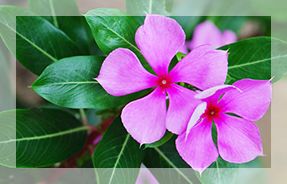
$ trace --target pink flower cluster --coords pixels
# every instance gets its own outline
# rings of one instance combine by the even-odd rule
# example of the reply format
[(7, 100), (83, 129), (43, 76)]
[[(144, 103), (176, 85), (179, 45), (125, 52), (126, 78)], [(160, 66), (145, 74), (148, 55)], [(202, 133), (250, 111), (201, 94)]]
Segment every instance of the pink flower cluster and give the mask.
[[(262, 145), (259, 131), (254, 122), (260, 119), (267, 111), (271, 101), (271, 81), (246, 79), (240, 80), (231, 85), (225, 85), (228, 67), (228, 52), (220, 50), (215, 50), (215, 45), (205, 44), (205, 40), (196, 28), (195, 32), (200, 37), (193, 37), (193, 49), (169, 71), (169, 66), (171, 61), (176, 54), (185, 44), (185, 33), (179, 24), (173, 19), (157, 15), (147, 15), (144, 24), (137, 31), (135, 37), (136, 44), (155, 74), (151, 73), (144, 69), (136, 55), (130, 49), (119, 48), (110, 53), (105, 60), (100, 71), (99, 75), (96, 79), (108, 93), (114, 96), (122, 96), (151, 88), (152, 92), (146, 96), (127, 104), (122, 111), (121, 117), (124, 127), (135, 140), (141, 144), (148, 144), (160, 140), (167, 130), (177, 135), (176, 147), (181, 157), (193, 168), (201, 172), (213, 163), (220, 155), (224, 160), (235, 163), (241, 163), (250, 161), (263, 154)], [(224, 40), (230, 32), (223, 33), (210, 30), (210, 38), (216, 40), (218, 45), (226, 43)], [(212, 138), (212, 124), (216, 125), (217, 135), (217, 143), (215, 144)], [(200, 90), (194, 91), (184, 87), (179, 83), (184, 83), (194, 86)]]

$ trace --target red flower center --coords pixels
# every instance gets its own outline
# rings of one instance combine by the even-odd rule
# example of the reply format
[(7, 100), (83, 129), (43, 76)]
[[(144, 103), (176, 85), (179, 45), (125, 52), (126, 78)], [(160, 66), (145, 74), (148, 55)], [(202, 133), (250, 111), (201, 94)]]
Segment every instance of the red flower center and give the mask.
[(204, 115), (207, 119), (212, 120), (219, 117), (220, 111), (221, 111), (219, 107), (216, 105), (212, 104), (208, 104), (207, 106), (207, 110), (206, 108)]
[(172, 83), (172, 81), (171, 77), (167, 75), (162, 75), (164, 76), (159, 76), (156, 82), (159, 87), (164, 90), (170, 87)]

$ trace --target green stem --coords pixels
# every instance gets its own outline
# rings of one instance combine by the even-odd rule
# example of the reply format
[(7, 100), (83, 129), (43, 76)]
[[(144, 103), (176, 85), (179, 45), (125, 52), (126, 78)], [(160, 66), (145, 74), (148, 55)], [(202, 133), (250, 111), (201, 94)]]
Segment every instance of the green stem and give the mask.
[(81, 120), (84, 126), (88, 126), (88, 119), (85, 113), (84, 109), (81, 109), (79, 110), (80, 114)]

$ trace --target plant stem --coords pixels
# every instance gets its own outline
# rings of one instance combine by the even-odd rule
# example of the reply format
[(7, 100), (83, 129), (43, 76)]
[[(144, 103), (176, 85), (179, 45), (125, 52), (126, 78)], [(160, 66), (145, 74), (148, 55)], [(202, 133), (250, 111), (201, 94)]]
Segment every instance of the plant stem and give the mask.
[(88, 120), (86, 115), (84, 109), (81, 109), (79, 110), (81, 119), (84, 126), (88, 126)]

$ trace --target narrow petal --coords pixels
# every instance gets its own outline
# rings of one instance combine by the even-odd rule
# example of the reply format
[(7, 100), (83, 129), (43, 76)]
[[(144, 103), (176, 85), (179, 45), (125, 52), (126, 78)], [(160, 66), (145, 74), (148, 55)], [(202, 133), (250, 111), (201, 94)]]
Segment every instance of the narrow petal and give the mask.
[(187, 139), (185, 138), (185, 134), (179, 135), (176, 141), (176, 147), (181, 157), (194, 169), (200, 172), (201, 172), (211, 165), (214, 161), (216, 161), (218, 157), (218, 153), (215, 145), (212, 138), (212, 134), (211, 130), (212, 126), (212, 122), (209, 122), (205, 120), (203, 120), (203, 121), (199, 123), (191, 129)]
[(183, 30), (179, 24), (173, 19), (166, 17), (158, 15), (147, 15), (145, 19), (144, 25), (139, 28), (136, 33), (135, 40), (139, 48), (146, 59), (152, 67), (157, 74), (167, 73), (170, 62), (176, 54), (180, 48), (184, 45), (185, 41), (185, 34)]
[(202, 46), (197, 48), (192, 51), (179, 62), (172, 70), (170, 75), (173, 76), (173, 80), (176, 82), (185, 82), (204, 90), (211, 87), (224, 84), (226, 78), (227, 72), (228, 58), (228, 54), (226, 51), (216, 50), (211, 50), (209, 46)]
[(153, 142), (157, 141), (162, 138), (166, 130), (165, 126), (166, 114), (166, 94), (161, 90), (157, 88), (152, 93), (145, 97), (138, 100), (132, 102), (125, 106), (122, 112), (121, 117), (124, 126), (134, 139), (141, 144), (153, 143)]
[(155, 76), (146, 71), (142, 66), (137, 58), (134, 53), (127, 49), (119, 48), (110, 53), (103, 63), (99, 75), (96, 79), (103, 87), (108, 93), (114, 96), (121, 96), (129, 94), (153, 87), (154, 83)]
[(222, 37), (222, 41), (220, 42), (222, 42), (221, 46), (225, 45), (230, 44), (237, 41), (237, 37), (235, 33), (231, 31), (227, 30), (223, 32)]
[(195, 98), (198, 99), (205, 99), (217, 93), (220, 93), (220, 95), (225, 92), (231, 89), (236, 89), (236, 87), (231, 85), (218, 85), (220, 86), (216, 86), (203, 91), (198, 93), (198, 94), (195, 95)]
[(225, 104), (225, 111), (234, 113), (242, 117), (251, 121), (256, 121), (262, 118), (268, 109), (271, 101), (272, 89), (271, 82), (266, 80), (260, 80), (245, 79), (237, 81), (233, 85), (241, 90), (241, 92), (237, 90), (231, 90), (224, 95), (223, 100)]
[(185, 130), (190, 118), (192, 113), (196, 107), (200, 102), (199, 100), (194, 99), (195, 92), (175, 84), (171, 87), (167, 91), (169, 98), (169, 105), (167, 114), (166, 125), (167, 129), (172, 132), (176, 134), (180, 134)]
[(193, 38), (190, 44), (190, 49), (193, 49), (201, 45), (203, 45), (207, 44), (214, 48), (216, 48), (220, 46), (221, 44), (221, 32), (213, 23), (209, 21), (206, 21), (202, 23), (196, 26), (196, 27), (193, 34)]
[(244, 119), (227, 115), (224, 115), (220, 120), (216, 120), (217, 136), (219, 155), (225, 160), (234, 163), (241, 163), (248, 162), (263, 154), (262, 144), (258, 128), (256, 126), (254, 123)]
[(207, 103), (205, 102), (202, 103), (197, 106), (192, 114), (192, 115), (188, 123), (187, 128), (185, 133), (186, 135), (186, 139), (187, 139), (190, 132), (193, 126), (195, 126), (199, 121), (200, 123), (201, 117), (204, 113), (207, 107)]

